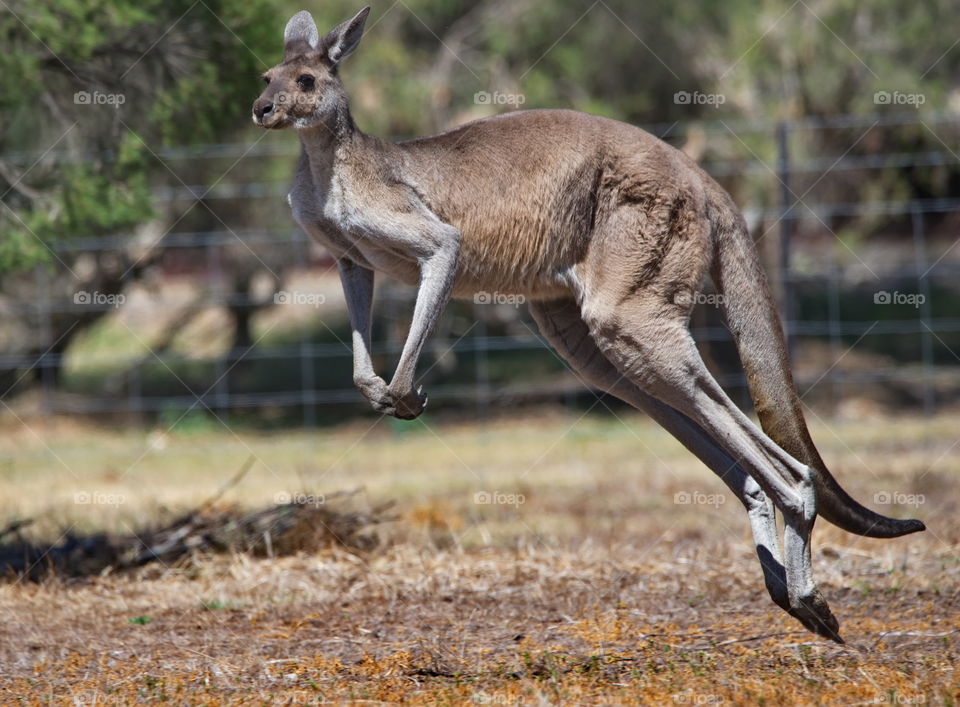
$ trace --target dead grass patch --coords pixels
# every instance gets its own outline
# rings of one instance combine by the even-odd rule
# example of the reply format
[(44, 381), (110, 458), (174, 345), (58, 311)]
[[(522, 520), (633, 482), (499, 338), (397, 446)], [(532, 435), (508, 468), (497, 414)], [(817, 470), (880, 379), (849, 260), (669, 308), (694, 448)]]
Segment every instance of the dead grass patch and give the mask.
[[(634, 434), (615, 421), (589, 421), (571, 433), (571, 420), (561, 417), (471, 430), (465, 426), (407, 437), (376, 436), (344, 454), (359, 431), (336, 432), (319, 441), (330, 487), (363, 476), (368, 499), (398, 498), (396, 515), (375, 551), (348, 551), (340, 543), (272, 559), (247, 552), (193, 555), (189, 562), (144, 567), (128, 573), (0, 584), (0, 703), (89, 704), (300, 704), (375, 702), (421, 704), (956, 704), (960, 695), (957, 660), (960, 619), (960, 531), (955, 420), (900, 420), (867, 429), (845, 424), (813, 432), (850, 491), (874, 507), (873, 494), (887, 491), (926, 496), (919, 508), (888, 506), (891, 513), (920, 515), (931, 531), (891, 542), (857, 538), (820, 523), (815, 532), (815, 572), (841, 624), (847, 647), (819, 641), (772, 605), (764, 591), (745, 518), (733, 500), (714, 506), (674, 504), (675, 493), (723, 493), (717, 481), (642, 421)], [(247, 441), (285, 479), (283, 464), (308, 464), (289, 455), (302, 442), (296, 438)], [(257, 493), (238, 485), (230, 502), (254, 509), (270, 481), (250, 479)], [(475, 503), (479, 491), (524, 494), (521, 505)], [(198, 485), (215, 489), (225, 475), (220, 473)], [(423, 464), (404, 475), (413, 458)]]

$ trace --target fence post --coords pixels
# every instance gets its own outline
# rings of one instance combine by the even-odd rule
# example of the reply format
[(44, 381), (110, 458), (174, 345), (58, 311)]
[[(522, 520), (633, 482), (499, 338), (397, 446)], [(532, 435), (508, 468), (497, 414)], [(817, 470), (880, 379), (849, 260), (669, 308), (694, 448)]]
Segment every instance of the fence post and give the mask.
[[(830, 250), (830, 273), (828, 287), (828, 324), (832, 361), (838, 361), (843, 357), (842, 348), (841, 303), (841, 288), (843, 276), (843, 270), (837, 259), (836, 252), (838, 245), (835, 239)], [(841, 371), (834, 368), (829, 370), (827, 374), (830, 383), (831, 397), (831, 409), (836, 413), (839, 401), (843, 399), (844, 375)], [(827, 215), (827, 227), (833, 231), (832, 215)]]
[(142, 367), (138, 361), (129, 372), (128, 385), (128, 411), (131, 420), (134, 420), (136, 424), (143, 424), (144, 420), (142, 380)]
[(794, 344), (793, 338), (795, 309), (794, 304), (794, 291), (791, 267), (791, 245), (794, 228), (794, 216), (792, 212), (794, 201), (793, 193), (790, 187), (789, 124), (787, 120), (778, 122), (776, 130), (778, 161), (778, 176), (781, 184), (780, 237), (779, 263), (781, 275), (782, 312), (788, 357), (792, 363)]
[(923, 213), (914, 201), (911, 205), (911, 210), (916, 269), (919, 293), (923, 296), (923, 301), (920, 307), (920, 319), (923, 329), (921, 333), (921, 351), (924, 373), (923, 391), (922, 395), (924, 414), (928, 416), (932, 415), (935, 409), (935, 399), (931, 381), (933, 372), (933, 347), (930, 311), (931, 301), (930, 283), (927, 274), (925, 234), (925, 226)]
[[(202, 406), (209, 409), (224, 425), (228, 424), (230, 411), (229, 373), (233, 366), (237, 351), (232, 347), (218, 358), (216, 370), (217, 375), (212, 406), (208, 402), (207, 395), (203, 395)], [(211, 282), (211, 291), (217, 292), (212, 296), (215, 302), (219, 298), (221, 306), (229, 307), (230, 299), (236, 294), (227, 291), (221, 258), (221, 249), (219, 245), (208, 239), (205, 244), (204, 251)]]
[(316, 409), (317, 393), (314, 375), (314, 348), (307, 340), (301, 340), (300, 345), (301, 389), (301, 400), (303, 408), (303, 423), (306, 428), (313, 429), (317, 424)]
[(490, 386), (488, 352), (489, 348), (488, 335), (486, 320), (478, 312), (478, 304), (473, 303), (473, 315), (477, 325), (477, 330), (474, 334), (474, 349), (476, 369), (476, 405), (478, 418), (485, 421), (488, 417), (489, 411)]
[(63, 366), (63, 355), (54, 353), (49, 350), (54, 344), (51, 291), (49, 273), (44, 265), (37, 265), (35, 269), (35, 282), (39, 293), (37, 314), (38, 320), (38, 329), (40, 333), (40, 347), (43, 352), (38, 361), (42, 393), (42, 408), (44, 416), (50, 416), (54, 410), (53, 396), (55, 385), (53, 377), (53, 366), (59, 363), (61, 374)]

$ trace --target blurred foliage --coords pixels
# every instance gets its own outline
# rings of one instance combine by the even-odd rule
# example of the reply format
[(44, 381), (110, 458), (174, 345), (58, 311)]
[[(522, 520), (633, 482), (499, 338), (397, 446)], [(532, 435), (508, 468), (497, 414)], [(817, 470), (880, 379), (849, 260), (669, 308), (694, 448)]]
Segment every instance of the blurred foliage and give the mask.
[[(798, 195), (816, 186), (811, 202), (854, 202), (935, 198), (960, 195), (960, 159), (927, 166), (833, 169), (833, 159), (898, 155), (955, 157), (958, 128), (932, 116), (960, 110), (960, 48), (950, 21), (955, 9), (947, 0), (905, 3), (888, 0), (732, 0), (721, 4), (686, 0), (579, 0), (375, 0), (364, 41), (341, 70), (360, 129), (388, 138), (438, 132), (475, 118), (518, 108), (573, 108), (649, 127), (705, 165), (763, 163), (719, 178), (742, 206), (775, 207), (781, 198), (773, 123), (851, 114), (910, 119), (872, 125), (793, 130), (788, 141), (795, 165), (818, 158), (824, 166), (794, 173), (791, 186)], [(289, 16), (307, 6), (322, 32), (356, 13), (365, 0), (247, 0), (8, 0), (0, 5), (0, 112), (0, 304), (15, 302), (20, 322), (1, 335), (3, 352), (63, 353), (72, 337), (101, 314), (66, 310), (47, 320), (37, 290), (58, 288), (50, 299), (68, 300), (77, 289), (114, 293), (130, 289), (130, 282), (206, 266), (209, 282), (221, 278), (237, 332), (255, 309), (271, 306), (269, 297), (251, 307), (240, 304), (264, 275), (278, 288), (286, 273), (315, 257), (304, 247), (248, 244), (235, 233), (253, 229), (279, 234), (295, 228), (281, 193), (291, 174), (295, 135), (260, 131), (248, 119), (262, 71), (282, 59), (282, 30)], [(821, 225), (843, 242), (838, 258), (856, 259), (874, 236), (899, 238), (911, 225), (880, 211), (873, 217), (837, 219)], [(133, 233), (111, 252), (52, 255), (48, 247), (72, 238)], [(258, 154), (241, 155), (243, 148), (197, 159), (158, 159), (162, 147), (221, 143), (249, 144)], [(163, 251), (161, 234), (171, 231), (237, 236), (216, 248)], [(195, 197), (184, 186), (217, 184), (240, 187), (230, 196)], [(932, 215), (927, 224), (932, 238), (955, 227), (948, 216)], [(513, 363), (493, 357), (492, 376), (507, 381)], [(818, 311), (827, 305), (816, 291), (802, 298), (803, 311)], [(202, 365), (181, 374), (199, 384), (211, 375)], [(478, 91), (508, 96), (508, 103), (477, 101)], [(913, 97), (913, 102), (879, 101), (877, 95)], [(794, 270), (822, 270), (819, 261), (804, 267), (799, 255)]]
[[(6, 183), (0, 227), (0, 271), (21, 268), (49, 255), (44, 244), (76, 236), (109, 234), (134, 227), (154, 217), (149, 188), (151, 174), (164, 171), (151, 153), (161, 145), (199, 143), (218, 140), (246, 119), (250, 79), (261, 67), (255, 55), (276, 44), (276, 34), (270, 30), (273, 11), (266, 0), (238, 3), (216, 0), (194, 3), (187, 0), (13, 0), (0, 11), (0, 32), (5, 50), (0, 54), (0, 106), (5, 120), (0, 138), (3, 179)], [(47, 151), (41, 158), (16, 159), (18, 152)]]
[[(372, 133), (394, 136), (423, 134), (509, 107), (475, 103), (478, 90), (523, 96), (523, 108), (570, 107), (637, 123), (744, 118), (792, 118), (911, 109), (910, 105), (876, 105), (876, 91), (923, 95), (922, 113), (955, 103), (960, 55), (948, 18), (954, 7), (946, 0), (913, 4), (896, 2), (736, 0), (723, 4), (668, 0), (565, 3), (558, 0), (411, 0), (401, 3), (375, 2), (365, 42), (343, 71), (360, 125)], [(148, 184), (170, 176), (150, 153), (162, 145), (253, 139), (247, 116), (259, 72), (282, 57), (282, 27), (301, 2), (261, 0), (239, 3), (220, 0), (16, 0), (0, 16), (5, 51), (0, 56), (0, 103), (5, 119), (0, 154), (26, 150), (68, 150), (79, 163), (68, 169), (55, 160), (2, 165), (7, 186), (0, 232), (0, 270), (21, 267), (47, 254), (41, 243), (84, 234), (116, 232), (158, 216), (150, 207)], [(880, 170), (867, 188), (874, 198), (942, 194), (956, 182), (955, 167), (908, 173)], [(943, 149), (936, 135), (919, 125), (895, 131), (877, 127), (850, 154)], [(769, 135), (709, 140), (699, 158), (742, 158), (745, 148), (771, 164), (775, 157)], [(850, 147), (851, 135), (825, 132), (796, 138), (798, 154), (839, 154)], [(322, 31), (356, 12), (358, 1), (334, 0), (311, 8)], [(760, 174), (743, 186), (750, 201), (773, 199), (770, 175)], [(123, 105), (77, 105), (73, 98), (76, 91), (123, 96)], [(675, 101), (677, 91), (723, 97), (722, 105)], [(861, 193), (864, 185), (839, 185), (853, 197)]]

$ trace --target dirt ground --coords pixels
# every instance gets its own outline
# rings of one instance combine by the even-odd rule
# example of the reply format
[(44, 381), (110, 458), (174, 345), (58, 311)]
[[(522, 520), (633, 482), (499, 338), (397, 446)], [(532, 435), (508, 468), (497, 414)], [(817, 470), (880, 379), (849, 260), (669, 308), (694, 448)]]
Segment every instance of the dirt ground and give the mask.
[(1, 434), (3, 519), (43, 512), (60, 523), (35, 531), (50, 534), (65, 528), (121, 528), (203, 499), (252, 453), (262, 470), (232, 491), (230, 501), (255, 506), (279, 491), (304, 488), (327, 492), (363, 483), (366, 503), (397, 499), (397, 519), (379, 530), (380, 546), (362, 554), (339, 549), (274, 559), (232, 555), (195, 557), (171, 567), (152, 565), (131, 574), (0, 584), (0, 701), (5, 704), (210, 704), (429, 703), (452, 704), (956, 704), (960, 696), (957, 656), (960, 649), (960, 522), (957, 518), (960, 469), (956, 415), (926, 420), (814, 421), (813, 432), (834, 472), (857, 498), (892, 515), (922, 517), (930, 531), (890, 542), (853, 537), (821, 522), (815, 532), (815, 573), (848, 642), (842, 647), (810, 634), (768, 601), (743, 512), (720, 482), (644, 418), (546, 413), (521, 420), (474, 424), (425, 421), (415, 429), (368, 421), (321, 433), (269, 435), (213, 430), (156, 443), (156, 434), (60, 426), (10, 427)]

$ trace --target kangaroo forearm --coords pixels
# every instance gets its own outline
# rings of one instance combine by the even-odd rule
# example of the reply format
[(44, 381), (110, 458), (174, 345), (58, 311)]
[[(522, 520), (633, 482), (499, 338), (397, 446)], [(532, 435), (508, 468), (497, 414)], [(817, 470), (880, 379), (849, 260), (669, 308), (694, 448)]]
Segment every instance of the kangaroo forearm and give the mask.
[(433, 330), (445, 306), (449, 300), (456, 274), (457, 262), (457, 251), (455, 247), (448, 246), (439, 250), (432, 256), (424, 261), (421, 267), (421, 281), (416, 300), (411, 324), (398, 365), (389, 387), (395, 394), (404, 395), (412, 390), (416, 367), (424, 345), (427, 338)]
[(352, 341), (354, 381), (372, 378), (375, 374), (370, 352), (371, 344), (371, 318), (374, 272), (345, 259), (338, 262), (341, 281), (348, 309), (352, 332)]

